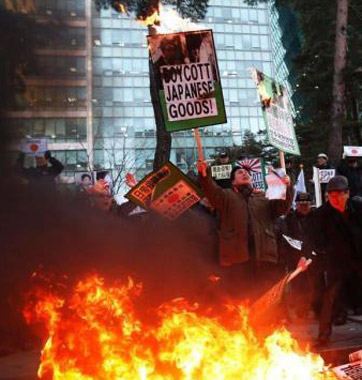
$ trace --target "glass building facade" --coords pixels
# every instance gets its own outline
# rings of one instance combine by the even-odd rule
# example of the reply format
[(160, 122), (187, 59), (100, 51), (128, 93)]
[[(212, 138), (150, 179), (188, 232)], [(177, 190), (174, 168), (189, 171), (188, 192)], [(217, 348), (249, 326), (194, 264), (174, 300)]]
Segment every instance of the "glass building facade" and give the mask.
[(294, 116), (299, 116), (302, 104), (302, 100), (297, 95), (295, 90), (298, 86), (298, 75), (296, 69), (296, 67), (293, 62), (293, 58), (300, 52), (302, 40), (301, 34), (298, 28), (297, 16), (291, 8), (286, 6), (276, 6), (274, 0), (269, 3), (270, 14), (271, 38), (275, 71), (275, 78), (280, 82), (284, 84), (288, 89), (294, 114)]
[(32, 17), (39, 23), (56, 22), (49, 30), (48, 36), (39, 39), (35, 52), (36, 64), (25, 71), (26, 92), (18, 95), (15, 102), (10, 107), (6, 115), (12, 131), (16, 137), (46, 137), (48, 141), (48, 147), (58, 159), (65, 164), (65, 177), (74, 175), (75, 170), (86, 169), (89, 165), (89, 153), (92, 149), (89, 129), (90, 121), (89, 112), (91, 104), (88, 95), (91, 86), (87, 80), (87, 57), (91, 57), (87, 52), (87, 35), (90, 30), (90, 7), (87, 8), (85, 0), (6, 0), (2, 5), (10, 11), (24, 13)]
[[(132, 15), (120, 14), (110, 9), (97, 12), (92, 0), (30, 0), (24, 3), (19, 0), (6, 0), (10, 4), (18, 2), (31, 5), (28, 11), (41, 20), (61, 20), (61, 33), (37, 49), (38, 71), (27, 74), (27, 93), (21, 96), (8, 114), (14, 128), (23, 136), (39, 137), (46, 136), (49, 140), (49, 147), (66, 166), (64, 176), (71, 180), (75, 171), (89, 168), (113, 170), (114, 179), (121, 179), (127, 171), (135, 172), (139, 178), (152, 169), (154, 151), (156, 145), (155, 124), (149, 89), (148, 49), (146, 41), (147, 27), (134, 20)], [(249, 130), (255, 133), (264, 128), (257, 92), (248, 68), (255, 67), (272, 76), (276, 73), (273, 63), (270, 10), (268, 4), (261, 4), (255, 7), (246, 6), (242, 0), (210, 0), (206, 18), (200, 22), (204, 28), (213, 30), (228, 120), (227, 124), (214, 126), (201, 129), (206, 158), (210, 158), (225, 147), (240, 144), (244, 132)], [(196, 159), (196, 144), (191, 131), (173, 133), (171, 161), (186, 171), (192, 167)]]

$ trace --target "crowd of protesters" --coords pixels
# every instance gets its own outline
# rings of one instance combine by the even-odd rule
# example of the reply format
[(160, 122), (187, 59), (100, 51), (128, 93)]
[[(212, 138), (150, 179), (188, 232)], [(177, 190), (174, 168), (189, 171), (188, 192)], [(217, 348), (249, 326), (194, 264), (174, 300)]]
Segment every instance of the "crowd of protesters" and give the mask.
[[(255, 298), (273, 286), (285, 272), (294, 270), (302, 257), (313, 259), (311, 266), (290, 284), (284, 301), (289, 319), (304, 318), (319, 318), (319, 334), (317, 346), (327, 345), (332, 332), (332, 324), (345, 324), (347, 312), (362, 314), (362, 168), (355, 157), (344, 157), (336, 168), (336, 175), (327, 183), (322, 185), (323, 206), (316, 208), (310, 193), (298, 193), (293, 200), (295, 178), (286, 174), (281, 180), (287, 188), (285, 199), (268, 199), (263, 192), (253, 187), (250, 168), (233, 163), (226, 152), (222, 152), (213, 165), (232, 165), (229, 178), (218, 180), (212, 178), (210, 166), (200, 160), (197, 165), (198, 174), (192, 172), (187, 175), (202, 188), (205, 197), (181, 217), (186, 218), (192, 213), (202, 215), (202, 221), (209, 226), (207, 230), (217, 252), (218, 262), (232, 295)], [(131, 202), (115, 205), (105, 173), (95, 181), (87, 174), (82, 175), (79, 193), (84, 199), (89, 199), (92, 206), (105, 210), (116, 210), (116, 215), (125, 218), (141, 219), (149, 217), (147, 213)], [(48, 152), (36, 158), (36, 168), (23, 168), (24, 155), (20, 155), (16, 165), (17, 173), (32, 185), (55, 186), (55, 178), (63, 171), (63, 165)], [(320, 169), (332, 169), (326, 154), (320, 153), (316, 159), (316, 167)], [(125, 182), (133, 188), (138, 182), (132, 174), (128, 174)], [(259, 294), (253, 294), (253, 285), (257, 282)]]

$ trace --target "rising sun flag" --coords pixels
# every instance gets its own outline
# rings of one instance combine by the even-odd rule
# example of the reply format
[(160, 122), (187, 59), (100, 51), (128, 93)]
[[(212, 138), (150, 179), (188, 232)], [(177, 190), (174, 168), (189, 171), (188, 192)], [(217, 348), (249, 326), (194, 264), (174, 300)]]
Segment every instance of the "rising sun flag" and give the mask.
[(328, 380), (335, 379), (334, 375), (327, 369), (321, 357), (300, 348), (298, 344), (284, 328), (262, 339), (257, 338), (248, 323), (248, 310), (238, 304), (228, 304), (223, 313), (214, 313), (209, 310), (205, 311), (197, 304), (191, 304), (181, 297), (139, 315), (134, 306), (142, 290), (142, 285), (129, 278), (125, 282), (109, 284), (100, 276), (92, 275), (81, 281), (73, 288), (61, 287), (62, 291), (56, 291), (56, 286), (38, 286), (30, 292), (24, 314), (28, 323), (44, 326), (44, 343), (38, 375), (40, 379), (65, 380), (258, 380)]

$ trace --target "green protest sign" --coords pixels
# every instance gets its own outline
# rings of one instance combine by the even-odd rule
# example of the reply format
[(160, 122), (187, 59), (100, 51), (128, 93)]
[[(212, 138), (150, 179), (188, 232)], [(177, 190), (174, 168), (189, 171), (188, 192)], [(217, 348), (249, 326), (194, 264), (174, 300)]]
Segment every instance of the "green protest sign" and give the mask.
[(125, 196), (129, 200), (148, 210), (153, 210), (172, 220), (176, 219), (183, 213), (199, 201), (203, 196), (202, 191), (185, 175), (174, 165), (169, 161), (158, 170), (149, 174), (134, 186)]
[(226, 123), (226, 115), (219, 71), (216, 56), (213, 37), (211, 30), (203, 30), (177, 33), (152, 35), (148, 36), (148, 42), (153, 70), (153, 76), (159, 97), (166, 129), (171, 132), (218, 124)]
[(254, 71), (255, 78), (262, 107), (264, 121), (266, 126), (270, 144), (282, 151), (300, 156), (300, 152), (295, 133), (294, 124), (289, 100), (286, 89), (272, 78), (269, 77), (257, 70)]

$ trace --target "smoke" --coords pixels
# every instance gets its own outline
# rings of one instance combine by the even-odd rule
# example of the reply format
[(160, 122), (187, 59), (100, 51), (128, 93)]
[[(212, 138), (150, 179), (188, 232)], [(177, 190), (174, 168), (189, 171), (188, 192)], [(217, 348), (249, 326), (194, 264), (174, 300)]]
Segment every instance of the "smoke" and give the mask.
[(218, 274), (218, 264), (216, 258), (216, 233), (210, 225), (207, 215), (191, 211), (177, 222), (171, 223), (151, 214), (144, 222), (135, 217), (127, 220), (123, 219), (115, 213), (98, 210), (90, 207), (88, 203), (73, 195), (56, 193), (46, 189), (33, 189), (25, 185), (7, 179), (0, 182), (0, 192), (2, 200), (0, 207), (1, 221), (0, 235), (2, 262), (0, 269), (0, 296), (3, 301), (0, 319), (0, 334), (8, 336), (20, 330), (22, 299), (32, 274), (41, 267), (43, 271), (59, 275), (67, 275), (75, 282), (90, 273), (97, 273), (109, 280), (117, 279), (130, 275), (145, 285), (141, 300), (145, 307), (154, 306), (177, 297), (186, 297), (195, 301), (214, 302), (217, 285), (207, 279), (212, 274)]

